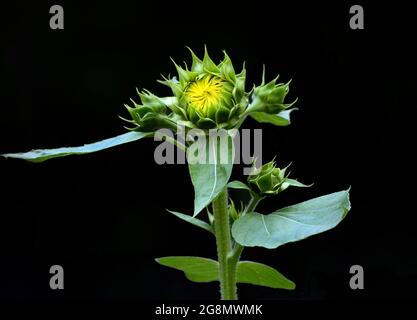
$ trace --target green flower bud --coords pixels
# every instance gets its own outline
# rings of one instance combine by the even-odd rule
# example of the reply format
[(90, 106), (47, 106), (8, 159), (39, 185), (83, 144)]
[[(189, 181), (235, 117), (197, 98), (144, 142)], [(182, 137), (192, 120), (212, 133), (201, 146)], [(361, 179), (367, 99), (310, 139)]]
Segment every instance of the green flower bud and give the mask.
[(252, 101), (245, 113), (256, 112), (264, 112), (270, 114), (276, 114), (292, 106), (297, 100), (289, 104), (285, 104), (284, 100), (289, 91), (289, 85), (291, 81), (285, 84), (281, 83), (276, 84), (278, 77), (276, 78), (265, 85), (263, 80), (260, 86), (254, 88), (252, 97)]
[(154, 95), (148, 91), (138, 92), (142, 104), (138, 104), (132, 99), (134, 107), (124, 104), (133, 120), (122, 119), (136, 126), (129, 129), (139, 131), (153, 131), (164, 128), (176, 129), (176, 123), (170, 114), (170, 111), (167, 107), (167, 105), (164, 100)]
[[(158, 81), (171, 89), (173, 96), (160, 98), (147, 91), (139, 93), (141, 103), (139, 104), (132, 100), (134, 105), (133, 107), (126, 106), (131, 116), (131, 120), (126, 120), (136, 126), (131, 130), (146, 131), (154, 131), (161, 128), (166, 128), (176, 130), (178, 125), (190, 128), (210, 129), (215, 128), (231, 129), (239, 126), (248, 114), (258, 122), (266, 122), (278, 125), (289, 125), (289, 114), (291, 110), (284, 110), (296, 103), (285, 104), (284, 100), (289, 90), (289, 84), (276, 83), (277, 78), (266, 84), (263, 77), (262, 84), (254, 89), (249, 93), (245, 93), (246, 70), (244, 66), (240, 73), (236, 75), (232, 62), (228, 55), (224, 51), (224, 58), (219, 64), (215, 64), (209, 55), (206, 48), (203, 59), (198, 58), (190, 48), (192, 59), (191, 68), (182, 68), (174, 62), (178, 76)], [(248, 98), (250, 94), (251, 100), (250, 105)]]
[(190, 127), (195, 127), (204, 129), (217, 128), (224, 128), (228, 129), (232, 128), (237, 124), (239, 117), (244, 111), (247, 105), (247, 99), (244, 91), (246, 74), (244, 68), (240, 74), (236, 74), (231, 61), (227, 54), (224, 52), (224, 59), (220, 64), (216, 65), (209, 56), (206, 49), (203, 60), (199, 59), (190, 49), (192, 57), (192, 62), (191, 71), (187, 67), (183, 69), (174, 62), (178, 74), (178, 78), (166, 79), (160, 82), (170, 87), (174, 95), (177, 99), (177, 104), (170, 106), (170, 108), (178, 117), (183, 123)]
[(251, 175), (248, 178), (248, 183), (250, 187), (253, 191), (259, 195), (263, 196), (270, 195), (275, 195), (284, 190), (287, 186), (283, 187), (286, 180), (285, 172), (287, 168), (281, 169), (277, 167), (274, 160), (258, 168), (253, 167)]

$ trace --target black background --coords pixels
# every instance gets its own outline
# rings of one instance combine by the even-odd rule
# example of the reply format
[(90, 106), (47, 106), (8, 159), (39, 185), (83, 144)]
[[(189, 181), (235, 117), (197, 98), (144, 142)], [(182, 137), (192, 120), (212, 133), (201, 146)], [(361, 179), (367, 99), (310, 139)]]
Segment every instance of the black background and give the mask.
[[(412, 47), (415, 27), (413, 11), (401, 4), (373, 6), (363, 3), (365, 14), (365, 30), (349, 29), (349, 7), (355, 3), (336, 4), (276, 1), (245, 4), (208, 3), (120, 2), (59, 3), (65, 8), (65, 30), (50, 30), (49, 23), (51, 2), (2, 6), (0, 142), (0, 153), (24, 151), (34, 148), (80, 145), (123, 133), (123, 123), (116, 115), (126, 115), (123, 104), (136, 95), (135, 87), (148, 89), (161, 96), (169, 94), (168, 89), (156, 83), (156, 79), (175, 71), (170, 59), (191, 61), (186, 46), (190, 46), (201, 56), (206, 43), (214, 60), (219, 61), (225, 48), (238, 69), (246, 61), (248, 90), (254, 82), (259, 85), (263, 63), (269, 79), (279, 73), (283, 82), (293, 78), (289, 100), (298, 97), (299, 111), (293, 113), (293, 125), (282, 128), (246, 121), (244, 128), (263, 128), (263, 160), (267, 161), (276, 155), (282, 167), (292, 162), (292, 176), (315, 186), (308, 189), (293, 189), (262, 203), (258, 210), (266, 213), (285, 205), (351, 187), (352, 210), (346, 219), (335, 229), (314, 237), (273, 250), (248, 248), (243, 257), (271, 265), (297, 283), (297, 289), (292, 292), (240, 285), (240, 298), (245, 299), (339, 299), (416, 298), (417, 268), (415, 217), (411, 153), (415, 146), (414, 116), (416, 84), (415, 51)], [(217, 299), (218, 285), (189, 283), (180, 272), (162, 267), (153, 258), (171, 255), (194, 255), (215, 258), (214, 237), (167, 214), (165, 208), (192, 213), (193, 192), (186, 165), (157, 165), (152, 157), (156, 142), (145, 140), (90, 155), (61, 158), (38, 164), (0, 158), (0, 299)], [(49, 266), (61, 264), (65, 271), (65, 290), (49, 289)], [(355, 264), (363, 265), (365, 273), (365, 290), (351, 290), (349, 268)], [(240, 178), (242, 166), (235, 166), (234, 177)]]

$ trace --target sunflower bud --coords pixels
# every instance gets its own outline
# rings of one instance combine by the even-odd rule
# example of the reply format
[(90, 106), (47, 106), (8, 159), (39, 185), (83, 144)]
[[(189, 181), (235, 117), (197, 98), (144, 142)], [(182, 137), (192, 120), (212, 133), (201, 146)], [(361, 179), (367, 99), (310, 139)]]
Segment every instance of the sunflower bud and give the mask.
[(248, 184), (252, 191), (261, 197), (269, 195), (275, 195), (283, 191), (289, 187), (309, 187), (313, 184), (307, 185), (302, 183), (294, 179), (288, 178), (288, 173), (286, 176), (286, 171), (288, 167), (281, 169), (276, 166), (275, 159), (270, 162), (265, 164), (259, 168), (253, 167), (251, 173), (248, 178)]
[(251, 174), (248, 178), (248, 183), (252, 190), (256, 193), (262, 196), (269, 195), (275, 195), (284, 190), (283, 185), (286, 180), (285, 172), (287, 168), (281, 169), (276, 166), (275, 160), (265, 164), (259, 168), (253, 168)]
[(264, 80), (260, 86), (254, 88), (252, 98), (252, 102), (247, 109), (246, 113), (255, 112), (264, 112), (268, 114), (276, 114), (292, 106), (296, 101), (289, 104), (285, 104), (284, 100), (289, 91), (289, 86), (290, 82), (284, 84), (282, 83), (276, 83), (278, 77), (266, 84), (264, 84)]
[(231, 61), (227, 54), (224, 52), (224, 59), (220, 64), (216, 65), (209, 56), (206, 49), (203, 60), (199, 59), (190, 49), (192, 57), (192, 63), (190, 71), (187, 67), (183, 69), (174, 62), (178, 74), (178, 78), (164, 79), (161, 83), (170, 87), (174, 95), (177, 99), (177, 104), (170, 107), (180, 120), (189, 127), (195, 127), (204, 129), (217, 128), (233, 128), (236, 124), (247, 105), (247, 99), (244, 91), (246, 74), (244, 68), (240, 74), (236, 74)]
[(133, 120), (124, 120), (136, 126), (131, 130), (142, 131), (153, 131), (163, 128), (176, 129), (176, 122), (173, 120), (167, 105), (164, 100), (154, 95), (148, 91), (138, 92), (142, 104), (137, 104), (132, 98), (133, 108), (125, 104), (126, 107), (132, 119)]

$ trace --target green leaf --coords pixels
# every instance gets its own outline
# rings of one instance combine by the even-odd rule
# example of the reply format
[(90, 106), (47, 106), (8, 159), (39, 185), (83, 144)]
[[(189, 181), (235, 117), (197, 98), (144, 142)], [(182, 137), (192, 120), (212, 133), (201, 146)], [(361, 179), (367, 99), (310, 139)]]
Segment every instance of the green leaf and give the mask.
[(290, 290), (295, 289), (295, 283), (288, 279), (278, 271), (271, 267), (260, 263), (248, 261), (239, 261), (237, 267), (237, 282), (269, 287), (274, 288), (288, 289)]
[(207, 282), (218, 281), (218, 262), (214, 260), (206, 258), (185, 256), (174, 256), (170, 257), (166, 257), (160, 258), (155, 259), (159, 264), (179, 270), (184, 272), (186, 277), (190, 280), (196, 282)]
[(53, 158), (66, 156), (71, 155), (85, 154), (95, 152), (109, 148), (119, 145), (131, 142), (138, 140), (144, 137), (151, 136), (153, 133), (145, 132), (133, 132), (133, 131), (118, 136), (107, 139), (97, 142), (77, 147), (66, 147), (54, 149), (42, 149), (34, 150), (24, 153), (10, 153), (0, 155), (6, 158), (15, 158), (27, 160), (33, 162), (42, 162), (49, 159)]
[(263, 215), (255, 212), (248, 213), (235, 221), (232, 227), (232, 234), (235, 240), (241, 245), (250, 247), (257, 246), (268, 248), (276, 248), (286, 243), (297, 241), (333, 228), (344, 218), (350, 209), (349, 194), (349, 190), (330, 194), (316, 198), (291, 206), (284, 208), (267, 215)]
[(213, 229), (211, 225), (204, 221), (193, 217), (189, 215), (173, 211), (169, 210), (167, 210), (167, 211), (181, 219), (194, 225), (210, 232), (214, 234)]
[[(159, 264), (182, 271), (183, 271), (188, 280), (201, 283), (217, 281), (219, 280), (218, 270), (219, 266), (217, 261), (207, 258), (187, 256), (174, 256), (170, 257), (164, 257), (155, 259)], [(295, 289), (295, 284), (273, 268), (263, 264), (249, 261), (240, 261), (237, 265), (237, 283), (243, 283), (269, 287), (273, 288), (290, 289)]]
[[(194, 206), (194, 217), (213, 201), (225, 187), (230, 177), (232, 171), (234, 155), (233, 146), (233, 141), (229, 135), (227, 141), (228, 142), (227, 147), (219, 145), (221, 142), (210, 138), (208, 144), (201, 147), (206, 149), (206, 161), (200, 161), (196, 163), (189, 163), (189, 170), (195, 193)], [(201, 145), (203, 142), (200, 140), (193, 144)], [(223, 160), (220, 154), (221, 154), (228, 158)], [(187, 152), (191, 152), (192, 146), (188, 148)]]
[(276, 126), (286, 126), (290, 124), (291, 123), (290, 118), (290, 113), (295, 110), (297, 110), (297, 108), (293, 108), (293, 109), (284, 110), (280, 112), (277, 114), (270, 114), (263, 112), (253, 112), (248, 114), (255, 120), (260, 123), (267, 123), (272, 124)]
[(233, 189), (240, 189), (247, 190), (251, 192), (251, 190), (249, 186), (248, 186), (244, 183), (240, 181), (236, 180), (235, 181), (229, 182), (227, 185), (228, 188)]

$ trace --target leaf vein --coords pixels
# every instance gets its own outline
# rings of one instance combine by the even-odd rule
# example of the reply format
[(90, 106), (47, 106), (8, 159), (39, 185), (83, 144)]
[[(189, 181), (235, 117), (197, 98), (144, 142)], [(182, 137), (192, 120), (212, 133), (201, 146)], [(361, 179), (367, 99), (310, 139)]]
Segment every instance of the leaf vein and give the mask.
[(266, 225), (264, 215), (261, 215), (263, 224), (264, 227), (269, 236), (271, 236), (271, 235)]

